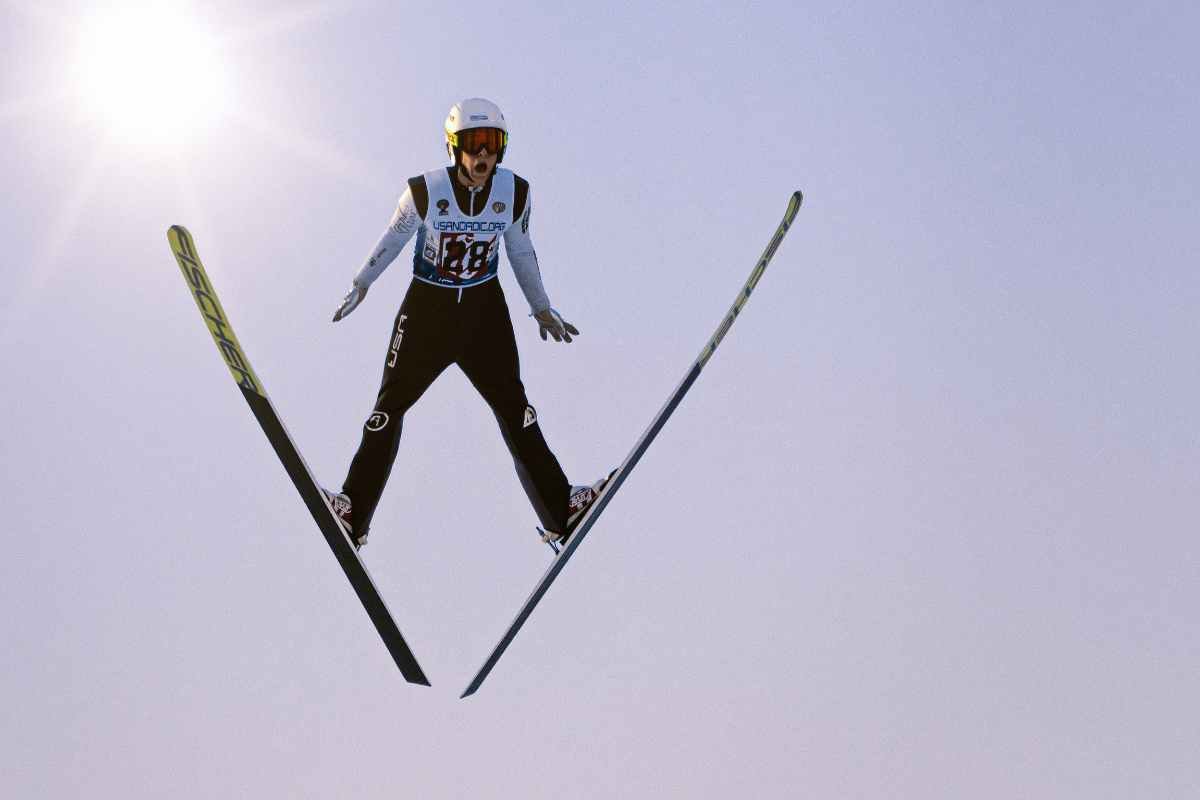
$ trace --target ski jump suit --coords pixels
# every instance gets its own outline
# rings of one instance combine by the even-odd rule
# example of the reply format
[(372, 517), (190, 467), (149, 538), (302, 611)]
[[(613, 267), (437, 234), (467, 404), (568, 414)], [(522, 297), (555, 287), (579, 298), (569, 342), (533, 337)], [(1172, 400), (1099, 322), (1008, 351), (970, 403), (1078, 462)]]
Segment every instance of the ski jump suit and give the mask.
[(565, 530), (570, 484), (546, 443), (519, 376), (519, 361), (510, 315), (497, 275), (501, 237), (518, 282), (534, 314), (549, 307), (528, 228), (531, 210), (529, 182), (498, 166), (485, 186), (470, 189), (459, 185), (450, 166), (410, 179), (387, 230), (354, 281), (358, 286), (369, 286), (395, 258), (415, 233), (414, 276), (392, 327), (377, 403), (365, 424), (362, 439), (343, 486), (352, 503), (355, 534), (366, 533), (398, 451), (403, 415), (449, 364), (457, 364), (491, 408), (514, 461), (518, 476), (544, 528)]

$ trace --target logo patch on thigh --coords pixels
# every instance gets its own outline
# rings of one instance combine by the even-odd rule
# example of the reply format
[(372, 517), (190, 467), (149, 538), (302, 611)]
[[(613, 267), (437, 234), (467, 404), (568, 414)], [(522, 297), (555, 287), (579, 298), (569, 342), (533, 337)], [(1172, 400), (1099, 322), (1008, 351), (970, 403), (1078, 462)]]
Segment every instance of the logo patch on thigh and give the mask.
[(389, 356), (387, 363), (387, 367), (395, 367), (397, 362), (399, 348), (403, 340), (404, 332), (404, 326), (407, 315), (401, 314), (398, 319), (394, 336), (390, 345)]
[(536, 410), (531, 406), (527, 406), (524, 413), (523, 428), (527, 428), (537, 423), (537, 417)]
[(365, 423), (365, 428), (369, 431), (376, 432), (381, 430), (386, 427), (389, 421), (389, 417), (386, 413), (377, 411), (372, 414)]

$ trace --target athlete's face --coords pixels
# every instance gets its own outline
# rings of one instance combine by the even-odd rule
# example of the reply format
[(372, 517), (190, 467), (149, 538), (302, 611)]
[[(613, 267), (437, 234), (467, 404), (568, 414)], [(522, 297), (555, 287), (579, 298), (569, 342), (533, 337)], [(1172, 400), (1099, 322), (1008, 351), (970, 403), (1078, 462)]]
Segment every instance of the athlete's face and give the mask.
[(474, 154), (463, 152), (461, 156), (461, 164), (458, 174), (459, 181), (465, 186), (471, 187), (482, 185), (488, 178), (496, 166), (498, 154), (489, 153), (486, 149), (482, 149)]

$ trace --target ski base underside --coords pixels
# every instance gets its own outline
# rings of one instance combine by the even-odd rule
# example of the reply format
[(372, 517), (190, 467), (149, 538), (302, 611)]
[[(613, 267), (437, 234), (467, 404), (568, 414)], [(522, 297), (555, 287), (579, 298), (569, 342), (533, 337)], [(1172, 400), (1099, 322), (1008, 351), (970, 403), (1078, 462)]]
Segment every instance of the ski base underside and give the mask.
[(214, 290), (189, 232), (181, 226), (172, 226), (168, 232), (168, 238), (177, 261), (194, 299), (220, 353), (253, 413), (363, 606), (400, 671), (408, 682), (428, 686), (429, 682), (403, 637), (374, 583), (270, 401), (261, 382), (250, 365)]
[(686, 374), (588, 511), (576, 530), (560, 550), (498, 642), (460, 697), (467, 698), (478, 690), (593, 525), (697, 379), (747, 301), (798, 213), (803, 198), (801, 191), (795, 191), (790, 198), (784, 216), (725, 317)]

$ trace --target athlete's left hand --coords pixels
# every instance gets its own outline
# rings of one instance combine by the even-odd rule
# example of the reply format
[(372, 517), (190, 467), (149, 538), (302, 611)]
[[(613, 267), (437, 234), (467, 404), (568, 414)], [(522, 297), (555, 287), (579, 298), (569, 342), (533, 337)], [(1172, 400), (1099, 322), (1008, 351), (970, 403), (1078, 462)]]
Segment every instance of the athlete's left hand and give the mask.
[(559, 313), (553, 308), (547, 308), (533, 315), (539, 324), (541, 338), (546, 341), (548, 333), (557, 342), (565, 341), (568, 343), (572, 342), (572, 336), (580, 335), (578, 329), (570, 323), (565, 321)]

